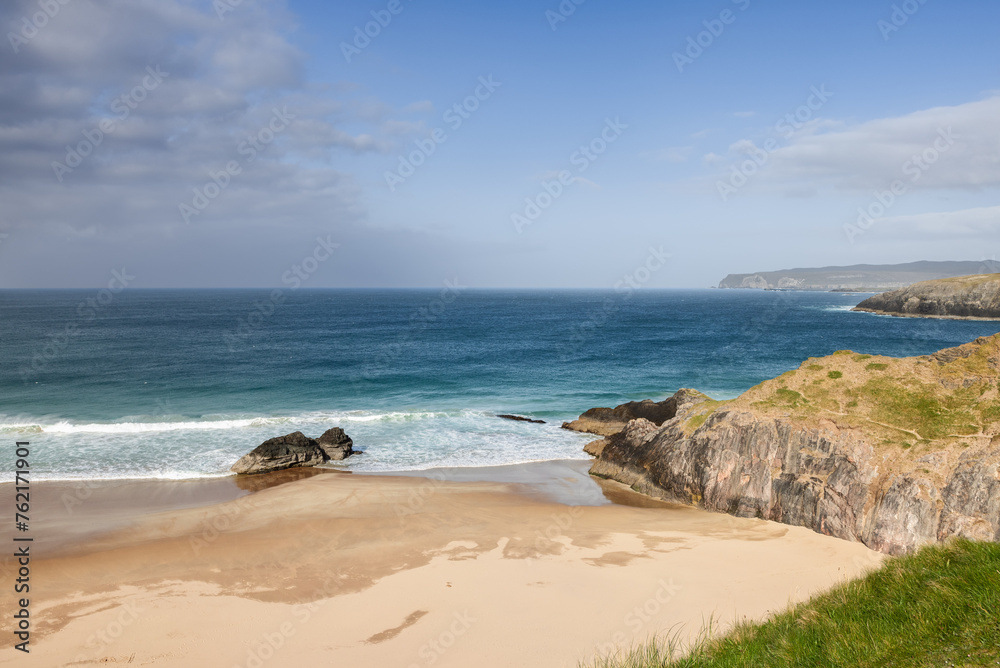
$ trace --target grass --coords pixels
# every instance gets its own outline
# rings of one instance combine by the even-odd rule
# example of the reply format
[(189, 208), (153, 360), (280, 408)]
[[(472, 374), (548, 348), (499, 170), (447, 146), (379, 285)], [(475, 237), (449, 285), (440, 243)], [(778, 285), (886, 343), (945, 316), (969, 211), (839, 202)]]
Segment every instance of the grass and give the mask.
[[(840, 351), (824, 358), (809, 358), (799, 367), (758, 385), (726, 404), (726, 411), (749, 411), (760, 417), (789, 420), (805, 428), (828, 428), (831, 421), (838, 429), (851, 429), (871, 442), (886, 446), (891, 456), (903, 455), (893, 466), (903, 466), (932, 451), (981, 445), (1000, 435), (1000, 334), (982, 342), (967, 345), (942, 361), (926, 356), (895, 358)], [(697, 419), (688, 429), (702, 427), (706, 422)], [(911, 448), (900, 448), (900, 441), (912, 441)]]
[(799, 408), (809, 403), (807, 399), (799, 392), (784, 387), (780, 387), (774, 391), (770, 398), (764, 401), (755, 403), (754, 406), (766, 408), (782, 407), (789, 408)]
[(907, 429), (918, 434), (924, 439), (940, 439), (952, 434), (976, 434), (981, 427), (974, 423), (975, 417), (970, 408), (974, 403), (969, 390), (954, 390), (948, 393), (937, 392), (933, 389), (915, 383), (909, 388), (897, 381), (879, 379), (869, 381), (861, 390), (876, 401), (871, 413), (875, 419), (891, 424), (905, 425)]
[(697, 429), (704, 425), (708, 418), (708, 414), (701, 414), (693, 417), (688, 420), (687, 427), (690, 431), (696, 430)]
[(725, 401), (718, 401), (707, 398), (704, 401), (696, 406), (693, 411), (694, 415), (688, 419), (685, 429), (689, 434), (704, 425), (707, 420), (718, 408), (726, 403)]
[(880, 569), (760, 623), (739, 625), (726, 635), (712, 640), (701, 640), (683, 657), (678, 650), (677, 635), (653, 639), (646, 644), (585, 664), (588, 668), (732, 668), (799, 667), (923, 668), (933, 666), (1000, 666), (1000, 544), (959, 540), (927, 547), (909, 556), (887, 560)]

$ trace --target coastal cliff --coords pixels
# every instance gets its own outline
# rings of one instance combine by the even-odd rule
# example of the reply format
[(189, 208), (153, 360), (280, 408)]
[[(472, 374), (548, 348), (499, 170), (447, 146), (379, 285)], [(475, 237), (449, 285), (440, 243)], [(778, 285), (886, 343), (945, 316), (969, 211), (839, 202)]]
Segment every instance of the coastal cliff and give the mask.
[(979, 274), (917, 283), (906, 288), (874, 296), (862, 302), (852, 310), (900, 316), (965, 319), (1000, 319), (1000, 274)]
[(828, 357), (808, 359), (799, 368), (757, 386), (732, 401), (718, 402), (703, 396), (680, 404), (675, 416), (658, 426), (643, 418), (630, 421), (621, 431), (587, 447), (596, 456), (590, 474), (616, 480), (645, 495), (743, 517), (755, 517), (806, 527), (824, 534), (859, 542), (886, 554), (903, 554), (923, 545), (955, 536), (1000, 542), (1000, 335), (927, 356), (903, 359), (863, 355), (844, 350)]
[(832, 290), (876, 292), (901, 288), (919, 282), (982, 273), (986, 271), (998, 271), (998, 264), (994, 261), (972, 262), (941, 262), (922, 261), (893, 265), (874, 265), (866, 264), (836, 267), (806, 268), (759, 272), (751, 274), (730, 274), (719, 283), (718, 287), (724, 289)]

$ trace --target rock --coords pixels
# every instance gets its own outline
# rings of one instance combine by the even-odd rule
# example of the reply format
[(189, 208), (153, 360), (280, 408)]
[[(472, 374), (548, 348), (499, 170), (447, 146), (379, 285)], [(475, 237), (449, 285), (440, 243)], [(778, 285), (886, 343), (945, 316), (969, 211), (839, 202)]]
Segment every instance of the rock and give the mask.
[(671, 397), (660, 402), (649, 400), (625, 403), (614, 408), (594, 408), (583, 413), (577, 420), (563, 423), (562, 428), (602, 436), (610, 436), (621, 431), (630, 420), (641, 418), (648, 420), (658, 426), (675, 416), (679, 407), (706, 400), (706, 396), (695, 390), (681, 389)]
[(342, 428), (336, 427), (328, 430), (321, 435), (317, 441), (318, 445), (326, 455), (329, 460), (340, 461), (345, 459), (355, 453), (352, 439), (346, 434)]
[(545, 421), (533, 419), (521, 416), (506, 414), (499, 414), (495, 417), (516, 421), (519, 421), (538, 424), (545, 424)]
[(975, 353), (979, 347), (986, 345), (991, 341), (990, 337), (980, 337), (973, 342), (958, 347), (942, 350), (932, 354), (931, 359), (935, 360), (939, 364), (944, 365), (962, 359), (967, 359)]
[(297, 432), (267, 440), (239, 460), (231, 467), (231, 471), (240, 474), (254, 474), (298, 467), (312, 467), (332, 460), (342, 460), (354, 453), (351, 439), (339, 428), (332, 428), (322, 435), (319, 440), (310, 439), (301, 432)]
[(962, 319), (1000, 319), (1000, 274), (982, 274), (921, 282), (902, 289), (877, 295), (862, 302), (852, 310), (907, 317), (920, 317)]
[(603, 451), (604, 448), (607, 444), (607, 439), (601, 439), (589, 442), (583, 448), (584, 452), (594, 457), (599, 457)]
[[(681, 406), (674, 417), (659, 425), (641, 418), (630, 421), (621, 432), (586, 446), (595, 457), (590, 474), (623, 482), (636, 491), (669, 502), (686, 504), (743, 517), (755, 517), (809, 528), (820, 533), (858, 542), (890, 555), (907, 553), (922, 545), (956, 536), (1000, 542), (1000, 339), (998, 335), (928, 357), (894, 359), (842, 352), (823, 358), (807, 360), (800, 368), (761, 384), (731, 402), (696, 402)], [(962, 395), (955, 394), (954, 388), (970, 388)], [(917, 409), (916, 400), (927, 402)]]

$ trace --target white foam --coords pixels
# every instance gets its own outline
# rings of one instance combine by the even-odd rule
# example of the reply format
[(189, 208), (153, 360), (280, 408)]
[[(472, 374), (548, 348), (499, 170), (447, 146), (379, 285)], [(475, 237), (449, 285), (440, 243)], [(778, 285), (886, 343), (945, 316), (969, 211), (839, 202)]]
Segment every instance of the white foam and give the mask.
[(449, 413), (435, 412), (402, 412), (374, 413), (354, 412), (350, 413), (315, 413), (298, 416), (267, 416), (231, 419), (212, 419), (173, 421), (156, 421), (148, 422), (122, 421), (110, 423), (91, 423), (79, 424), (64, 420), (50, 424), (28, 423), (0, 423), (0, 431), (58, 434), (91, 433), (120, 434), (210, 430), (228, 430), (246, 428), (257, 428), (280, 424), (326, 422), (398, 422), (448, 417)]
[[(168, 480), (177, 481), (214, 479), (232, 477), (237, 474), (230, 472), (211, 473), (184, 471), (157, 471), (145, 473), (131, 473), (115, 474), (99, 472), (61, 475), (57, 474), (45, 474), (32, 477), (32, 482), (74, 482), (152, 480)], [(14, 476), (4, 475), (0, 477), (0, 483), (14, 483)]]
[[(175, 416), (129, 415), (110, 422), (82, 422), (20, 415), (0, 417), (0, 429), (32, 430), (36, 433), (23, 439), (41, 442), (33, 468), (38, 480), (194, 479), (227, 475), (231, 463), (267, 438), (296, 429), (313, 436), (338, 423), (348, 429), (358, 448), (368, 453), (334, 466), (360, 472), (422, 470), (444, 467), (481, 467), (578, 458), (583, 459), (582, 444), (591, 437), (560, 429), (555, 421), (543, 426), (498, 419), (493, 413), (469, 408), (442, 411), (314, 411), (292, 416), (258, 416), (234, 414), (211, 414), (198, 419)], [(10, 479), (0, 471), (0, 482)]]

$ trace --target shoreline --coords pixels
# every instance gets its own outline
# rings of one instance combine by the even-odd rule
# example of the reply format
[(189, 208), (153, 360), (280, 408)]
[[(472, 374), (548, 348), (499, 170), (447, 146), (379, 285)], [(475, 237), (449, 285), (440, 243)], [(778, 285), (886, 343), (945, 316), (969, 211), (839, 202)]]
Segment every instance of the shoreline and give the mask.
[[(737, 618), (759, 618), (878, 565), (884, 557), (859, 545), (793, 527), (664, 504), (641, 508), (639, 495), (619, 485), (582, 477), (581, 463), (478, 471), (507, 481), (460, 481), (445, 470), (435, 476), (348, 474), (308, 468), (249, 477), (255, 484), (240, 488), (229, 478), (183, 483), (167, 481), (95, 486), (69, 513), (45, 483), (37, 483), (37, 513), (50, 512), (49, 521), (32, 529), (47, 540), (32, 561), (32, 653), (1, 658), (0, 665), (98, 665), (114, 661), (161, 666), (233, 666), (302, 665), (499, 666), (574, 666), (578, 660), (673, 629), (690, 640), (713, 615), (719, 632)], [(552, 495), (591, 500), (598, 505), (569, 505), (552, 501)], [(578, 486), (600, 489), (601, 498), (574, 491)], [(3, 561), (4, 578), (10, 578), (10, 560)], [(621, 504), (634, 494), (635, 506)]]
[[(257, 475), (226, 475), (180, 479), (166, 478), (147, 478), (44, 480), (31, 482), (36, 491), (44, 491), (33, 505), (36, 517), (33, 525), (39, 532), (48, 532), (51, 538), (36, 545), (45, 556), (58, 556), (72, 545), (122, 529), (150, 515), (210, 507), (238, 500), (264, 490), (311, 477), (325, 475), (348, 475), (363, 478), (401, 478), (419, 481), (418, 488), (450, 482), (509, 484), (511, 492), (545, 502), (571, 506), (627, 505), (639, 507), (659, 507), (662, 503), (626, 489), (618, 490), (618, 484), (589, 476), (590, 459), (549, 461), (481, 467), (445, 467), (409, 471), (359, 472), (324, 466), (291, 468)], [(14, 482), (2, 482), (0, 486), (0, 496), (13, 490)]]
[(852, 307), (851, 312), (868, 313), (876, 315), (904, 318), (934, 319), (941, 320), (969, 321), (982, 322), (1000, 322), (1000, 317), (957, 316), (947, 315), (930, 315), (892, 312), (874, 309)]

